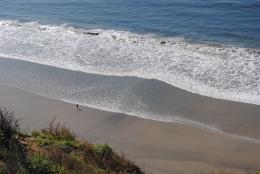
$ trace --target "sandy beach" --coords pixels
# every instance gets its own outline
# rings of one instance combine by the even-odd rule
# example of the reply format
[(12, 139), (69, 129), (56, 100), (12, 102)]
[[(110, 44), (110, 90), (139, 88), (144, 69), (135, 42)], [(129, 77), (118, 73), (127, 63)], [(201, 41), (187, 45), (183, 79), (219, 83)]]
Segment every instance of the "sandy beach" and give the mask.
[(260, 153), (260, 145), (235, 138), (220, 135), (197, 128), (189, 126), (173, 123), (168, 123), (137, 118), (133, 116), (103, 111), (81, 106), (82, 111), (77, 111), (76, 105), (52, 99), (51, 99), (9, 86), (0, 85), (0, 105), (15, 112), (16, 117), (20, 118), (24, 128), (38, 129), (46, 126), (49, 120), (54, 117), (63, 122), (81, 137), (97, 143), (99, 142), (106, 143), (114, 147), (117, 152), (122, 153), (134, 160), (147, 171), (154, 173), (194, 173), (218, 171), (222, 170), (240, 173), (247, 171), (253, 171), (259, 169)]
[[(176, 0), (109, 1), (105, 0), (19, 0), (9, 1), (5, 0), (0, 2), (0, 107), (14, 112), (15, 117), (20, 120), (23, 132), (30, 134), (34, 130), (45, 129), (53, 118), (64, 124), (76, 135), (58, 126), (53, 132), (52, 128), (34, 132), (30, 137), (17, 130), (16, 121), (6, 112), (0, 112), (2, 121), (0, 125), (0, 173), (36, 173), (35, 160), (39, 163), (39, 170), (47, 164), (49, 172), (63, 173), (59, 171), (90, 173), (132, 173), (141, 172), (139, 165), (148, 174), (260, 174), (260, 13), (260, 0), (243, 1), (239, 0), (184, 1)], [(97, 144), (81, 143), (85, 140)], [(71, 166), (67, 164), (69, 160), (73, 165), (73, 171)], [(137, 164), (127, 161), (124, 157)], [(115, 154), (122, 154), (121, 158)]]
[(259, 115), (260, 111), (260, 106), (256, 105), (213, 98), (204, 96), (189, 92), (157, 80), (132, 77), (109, 76), (85, 73), (41, 64), (18, 60), (4, 58), (0, 58), (0, 83), (18, 87), (50, 98), (57, 99), (74, 103), (81, 103), (86, 106), (89, 106), (103, 110), (125, 113), (143, 118), (153, 119), (161, 121), (177, 122), (213, 130), (218, 129), (230, 134), (248, 137), (256, 139), (260, 139), (260, 119)]
[[(41, 167), (45, 167), (48, 171), (43, 173), (92, 173), (98, 174), (103, 173), (190, 174), (260, 174), (260, 13), (260, 0), (247, 1), (239, 0), (208, 1), (178, 0), (117, 1), (113, 0), (100, 1), (88, 0), (35, 0), (23, 1), (19, 0), (9, 1), (5, 0), (0, 2), (0, 108), (8, 111), (0, 110), (0, 173), (42, 173)], [(48, 125), (54, 118), (65, 125), (68, 129), (61, 127)], [(20, 119), (22, 131), (17, 130), (16, 118)], [(35, 161), (40, 164), (37, 168)]]

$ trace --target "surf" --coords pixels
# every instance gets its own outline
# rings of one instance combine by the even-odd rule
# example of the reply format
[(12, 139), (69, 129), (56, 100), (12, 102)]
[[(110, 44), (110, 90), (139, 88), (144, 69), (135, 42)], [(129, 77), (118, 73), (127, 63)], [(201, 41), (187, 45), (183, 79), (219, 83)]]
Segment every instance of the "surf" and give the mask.
[[(245, 48), (217, 44), (189, 42), (182, 38), (166, 37), (161, 37), (150, 34), (141, 34), (124, 31), (93, 29), (90, 30), (63, 25), (59, 26), (47, 25), (43, 25), (36, 22), (29, 22), (25, 23), (17, 21), (5, 21), (0, 21), (0, 56), (7, 58), (16, 59), (32, 62), (78, 71), (95, 74), (107, 75), (136, 77), (148, 79), (156, 79), (176, 87), (195, 93), (209, 97), (260, 105), (260, 79), (259, 75), (260, 67), (259, 61), (260, 57), (260, 50)], [(99, 33), (94, 35), (89, 33)]]

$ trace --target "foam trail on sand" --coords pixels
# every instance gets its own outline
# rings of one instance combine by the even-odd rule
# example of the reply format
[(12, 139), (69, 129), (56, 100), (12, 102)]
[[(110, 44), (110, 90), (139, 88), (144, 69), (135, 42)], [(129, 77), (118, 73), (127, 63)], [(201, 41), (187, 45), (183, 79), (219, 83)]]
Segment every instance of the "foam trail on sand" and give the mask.
[[(0, 83), (9, 85), (51, 98), (62, 100), (67, 102), (80, 104), (98, 109), (126, 114), (152, 120), (168, 122), (174, 122), (188, 125), (212, 132), (212, 133), (230, 137), (248, 142), (260, 144), (260, 141), (256, 138), (249, 138), (250, 134), (237, 134), (237, 132), (228, 131), (229, 133), (222, 131), (221, 127), (213, 125), (202, 117), (197, 116), (204, 115), (214, 123), (218, 120), (225, 124), (232, 125), (236, 125), (236, 122), (242, 122), (254, 129), (251, 124), (248, 124), (245, 120), (252, 120), (258, 123), (259, 117), (255, 118), (258, 114), (260, 110), (260, 106), (246, 104), (232, 105), (235, 103), (221, 101), (202, 96), (178, 89), (157, 80), (150, 80), (132, 77), (105, 76), (101, 75), (89, 74), (39, 64), (18, 60), (0, 58)], [(227, 110), (218, 104), (219, 102), (231, 109), (224, 112), (224, 117), (231, 117), (231, 122), (229, 118), (219, 118), (223, 114), (218, 112), (215, 117), (210, 111), (210, 115), (206, 112), (198, 110), (200, 108), (216, 108), (216, 110)], [(242, 112), (243, 118), (237, 117), (237, 112)], [(235, 121), (230, 114), (230, 110), (236, 117)], [(236, 107), (242, 108), (246, 106), (246, 109), (241, 110)], [(248, 110), (255, 110), (252, 114)], [(243, 117), (248, 113), (247, 117)]]
[[(104, 107), (103, 105), (89, 104), (90, 103), (81, 102), (70, 100), (62, 100), (62, 101), (75, 104), (79, 104), (85, 106), (101, 110), (125, 114), (133, 116), (140, 118), (153, 120), (157, 121), (168, 122), (174, 122), (180, 124), (186, 125), (201, 129), (207, 131), (211, 132), (211, 133), (219, 135), (236, 139), (251, 143), (258, 144), (260, 144), (260, 140), (258, 139), (253, 138), (245, 136), (236, 135), (236, 134), (227, 133), (216, 127), (204, 124), (203, 123), (187, 119), (176, 116), (170, 115), (162, 117), (157, 115), (152, 114), (154, 113), (134, 112), (123, 112), (120, 110), (109, 107)], [(36, 94), (47, 97), (52, 98), (52, 97), (46, 94), (41, 93), (33, 91), (29, 91)], [(26, 91), (29, 89), (26, 89), (15, 86), (10, 85), (10, 86), (21, 89)], [(6, 84), (1, 84), (4, 85), (8, 85)]]
[[(145, 35), (132, 33), (125, 31), (103, 30), (99, 29), (91, 30), (76, 29), (72, 27), (62, 26), (51, 26), (38, 24), (37, 22), (23, 23), (15, 21), (0, 21), (0, 56), (34, 62), (89, 73), (120, 76), (133, 76), (150, 79), (156, 79), (191, 92), (207, 96), (241, 102), (256, 104), (260, 105), (260, 51), (251, 49), (217, 45), (197, 43), (190, 43), (180, 38), (162, 38), (150, 35)], [(99, 33), (99, 35), (95, 35), (89, 34), (90, 32)], [(165, 41), (166, 45), (160, 42)]]
[[(111, 112), (115, 112), (125, 114), (134, 116), (140, 118), (148, 119), (157, 121), (168, 122), (172, 122), (176, 123), (190, 126), (201, 129), (207, 131), (211, 132), (211, 133), (219, 135), (236, 139), (251, 143), (258, 144), (260, 144), (260, 140), (258, 139), (239, 135), (225, 132), (219, 128), (205, 124), (195, 121), (183, 118), (176, 116), (170, 115), (162, 117), (158, 115), (154, 115), (153, 113), (131, 112), (123, 112), (119, 110), (114, 110), (110, 108), (106, 107), (89, 104), (83, 103), (79, 103), (84, 106), (84, 105), (92, 108), (99, 109)], [(67, 100), (62, 100), (65, 102), (77, 104), (78, 102)]]
[[(223, 136), (228, 137), (247, 142), (256, 144), (260, 144), (260, 140), (254, 138), (228, 133), (225, 132), (220, 129), (213, 126), (207, 125), (200, 122), (195, 121), (183, 118), (176, 116), (170, 115), (162, 117), (157, 115), (155, 115), (152, 113), (132, 112), (123, 112), (117, 109), (111, 109), (111, 107), (105, 107), (101, 105), (92, 104), (70, 100), (62, 100), (62, 101), (75, 104), (78, 104), (92, 108), (93, 108), (110, 112), (125, 114), (133, 116), (140, 118), (158, 121), (167, 122), (172, 122), (176, 123), (190, 126), (211, 132), (211, 133)], [(31, 91), (29, 91), (36, 94), (47, 97), (52, 98), (52, 97), (42, 93)], [(26, 91), (28, 90), (16, 86), (12, 86)], [(4, 84), (2, 85), (6, 85), (8, 84)]]

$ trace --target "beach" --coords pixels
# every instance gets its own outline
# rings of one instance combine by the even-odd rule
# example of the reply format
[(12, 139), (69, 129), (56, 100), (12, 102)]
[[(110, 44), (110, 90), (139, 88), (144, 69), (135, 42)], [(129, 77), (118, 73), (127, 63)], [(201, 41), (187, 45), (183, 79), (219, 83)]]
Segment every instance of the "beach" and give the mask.
[(240, 173), (247, 171), (253, 171), (259, 169), (260, 153), (260, 144), (245, 141), (238, 138), (220, 135), (194, 127), (173, 123), (154, 121), (116, 113), (103, 111), (87, 107), (80, 106), (81, 111), (78, 111), (75, 104), (68, 103), (48, 98), (38, 95), (16, 88), (4, 85), (0, 85), (0, 92), (1, 97), (0, 102), (1, 106), (14, 111), (16, 117), (20, 119), (25, 130), (38, 129), (45, 127), (52, 118), (55, 117), (73, 130), (77, 135), (93, 142), (109, 143), (118, 153), (123, 153), (129, 158), (136, 161), (136, 163), (143, 167), (148, 171), (154, 173), (196, 173), (218, 171), (222, 170)]
[[(24, 132), (30, 134), (32, 130), (44, 128), (54, 118), (66, 125), (79, 137), (92, 143), (106, 143), (122, 156), (121, 161), (126, 157), (135, 162), (149, 174), (201, 174), (206, 173), (217, 174), (221, 173), (254, 174), (260, 170), (260, 30), (260, 1), (225, 0), (221, 1), (163, 0), (159, 1), (153, 0), (132, 1), (112, 0), (100, 1), (86, 0), (33, 0), (25, 1), (15, 0), (11, 1), (3, 0), (0, 7), (0, 107), (12, 111), (20, 121)], [(90, 150), (94, 161), (97, 153), (102, 146), (89, 144), (88, 150)], [(120, 165), (109, 160), (117, 155), (110, 153), (108, 162), (112, 165), (112, 171)], [(91, 169), (104, 169), (110, 172), (106, 167), (95, 166)], [(13, 131), (18, 141), (20, 135), (19, 131)], [(62, 140), (58, 138), (60, 145), (67, 144)], [(52, 145), (57, 146), (52, 137)], [(46, 143), (40, 143), (42, 149)], [(128, 170), (122, 168), (116, 172)], [(2, 164), (0, 158), (0, 174)], [(7, 137), (6, 142), (13, 138)], [(59, 146), (56, 150), (64, 149)], [(9, 149), (8, 142), (5, 149)]]
[(142, 79), (134, 77), (125, 77), (98, 75), (69, 70), (51, 66), (19, 60), (0, 58), (0, 83), (9, 85), (51, 98), (91, 107), (103, 110), (119, 113), (124, 113), (138, 117), (153, 120), (168, 122), (175, 122), (215, 132), (222, 135), (229, 136), (239, 136), (245, 139), (252, 138), (259, 142), (260, 136), (260, 119), (259, 115), (260, 111), (260, 106), (251, 104), (218, 99), (204, 96), (189, 92), (154, 79)]

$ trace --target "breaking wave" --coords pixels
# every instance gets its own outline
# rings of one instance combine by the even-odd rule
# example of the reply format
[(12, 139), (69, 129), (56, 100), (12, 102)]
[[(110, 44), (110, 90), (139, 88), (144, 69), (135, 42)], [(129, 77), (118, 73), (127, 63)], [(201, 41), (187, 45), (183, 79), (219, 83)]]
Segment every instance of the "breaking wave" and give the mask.
[(93, 30), (79, 29), (67, 26), (53, 26), (43, 25), (36, 22), (32, 22), (24, 23), (16, 21), (6, 21), (0, 21), (0, 56), (8, 58), (18, 59), (83, 72), (96, 74), (120, 76), (131, 76), (150, 79), (156, 79), (191, 92), (211, 97), (260, 105), (260, 51), (256, 49), (243, 48), (204, 43), (192, 43), (180, 38), (164, 38), (153, 35), (146, 34), (137, 34), (125, 31), (103, 30), (99, 29)]

